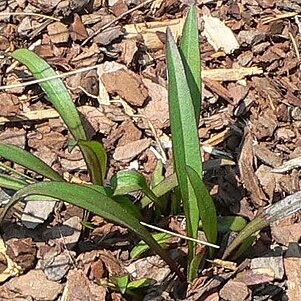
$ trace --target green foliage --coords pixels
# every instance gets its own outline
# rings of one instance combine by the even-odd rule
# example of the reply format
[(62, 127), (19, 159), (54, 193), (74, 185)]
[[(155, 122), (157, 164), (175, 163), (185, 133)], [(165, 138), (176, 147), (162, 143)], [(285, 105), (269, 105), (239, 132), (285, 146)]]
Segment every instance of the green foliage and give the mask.
[[(252, 243), (256, 237), (257, 232), (270, 223), (300, 209), (301, 192), (289, 197), (267, 209), (249, 224), (241, 217), (217, 217), (214, 203), (203, 181), (203, 170), (210, 167), (203, 166), (199, 142), (198, 129), (201, 107), (201, 70), (196, 7), (191, 7), (185, 23), (179, 48), (176, 44), (171, 33), (167, 30), (166, 54), (168, 74), (168, 95), (175, 173), (164, 178), (162, 162), (159, 162), (152, 178), (152, 183), (150, 187), (144, 176), (136, 171), (120, 171), (111, 178), (111, 186), (104, 186), (107, 169), (107, 155), (101, 142), (89, 140), (79, 114), (62, 80), (58, 78), (44, 81), (40, 84), (51, 102), (58, 112), (74, 138), (70, 146), (78, 146), (83, 154), (92, 183), (82, 185), (66, 183), (61, 175), (35, 156), (16, 146), (0, 144), (0, 157), (18, 164), (51, 181), (40, 182), (12, 169), (6, 168), (11, 174), (0, 173), (0, 186), (17, 191), (0, 215), (0, 222), (9, 209), (22, 199), (29, 200), (39, 200), (41, 195), (46, 200), (62, 200), (85, 209), (123, 226), (134, 232), (142, 240), (131, 252), (132, 259), (138, 257), (150, 248), (160, 256), (181, 279), (185, 281), (185, 277), (164, 249), (165, 242), (170, 238), (170, 234), (160, 233), (152, 234), (142, 225), (148, 206), (155, 205), (156, 218), (165, 213), (170, 214), (166, 200), (171, 202), (171, 214), (178, 214), (184, 208), (188, 235), (193, 239), (197, 239), (199, 226), (201, 226), (209, 243), (216, 244), (217, 234), (235, 230), (240, 233), (225, 251), (224, 258), (230, 256), (237, 249), (235, 256), (240, 256)], [(30, 70), (35, 78), (40, 79), (56, 75), (55, 71), (41, 58), (28, 49), (20, 49), (13, 52), (12, 56)], [(190, 281), (197, 276), (200, 263), (208, 252), (196, 255), (196, 242), (188, 241), (189, 250), (187, 276)], [(130, 294), (134, 290), (149, 284), (147, 279), (132, 280), (126, 275), (112, 280), (114, 284), (122, 293)], [(144, 194), (143, 198), (135, 205), (127, 194), (138, 190)], [(84, 227), (91, 227), (90, 221), (83, 221)], [(214, 255), (213, 249), (209, 248), (209, 257)], [(228, 161), (220, 164), (233, 164)], [(170, 198), (168, 192), (174, 192)]]
[(135, 294), (133, 291), (137, 290), (137, 289), (149, 286), (150, 282), (151, 282), (150, 279), (146, 278), (142, 278), (132, 281), (129, 280), (129, 275), (126, 274), (126, 275), (121, 276), (112, 278), (111, 281), (118, 289), (122, 294), (125, 294), (126, 293), (130, 295)]
[[(215, 209), (213, 202), (202, 180), (202, 172), (203, 172), (199, 140), (198, 135), (198, 125), (200, 110), (200, 81), (201, 77), (200, 60), (200, 55), (196, 9), (192, 7), (185, 22), (181, 43), (180, 52), (169, 29), (167, 31), (167, 36), (166, 55), (168, 74), (168, 93), (170, 120), (170, 124), (172, 136), (174, 166), (183, 202), (184, 211), (186, 219), (187, 231), (189, 237), (197, 238), (198, 232), (199, 219), (202, 219), (204, 231), (208, 240), (213, 243), (216, 243), (217, 233), (217, 221)], [(197, 269), (199, 262), (196, 258), (196, 245), (193, 241), (188, 243), (189, 251), (189, 266), (188, 270), (189, 280), (192, 280), (196, 275)]]
[[(132, 259), (134, 259), (138, 257), (151, 248), (143, 241), (140, 241), (131, 251), (130, 255)], [(164, 246), (168, 240), (172, 237), (170, 234), (166, 233), (156, 233), (151, 235), (153, 236), (153, 237), (157, 242), (159, 244), (162, 246)]]
[(53, 180), (58, 181), (62, 181), (63, 179), (60, 175), (40, 159), (28, 152), (19, 147), (13, 145), (5, 144), (0, 144), (0, 156), (6, 159), (14, 162), (18, 164), (47, 178)]

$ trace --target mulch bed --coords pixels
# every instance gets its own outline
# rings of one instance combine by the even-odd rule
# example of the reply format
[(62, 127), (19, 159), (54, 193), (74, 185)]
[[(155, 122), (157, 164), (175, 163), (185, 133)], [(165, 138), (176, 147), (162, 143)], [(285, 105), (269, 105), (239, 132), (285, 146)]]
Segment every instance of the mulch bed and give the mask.
[[(198, 0), (197, 4), (200, 18), (203, 83), (202, 117), (199, 126), (200, 141), (204, 150), (204, 160), (223, 158), (232, 160), (233, 164), (215, 168), (206, 173), (205, 179), (221, 215), (239, 215), (251, 220), (267, 206), (300, 189), (301, 141), (301, 86), (300, 75), (301, 1), (250, 0), (226, 1)], [(79, 110), (89, 125), (89, 135), (103, 142), (109, 157), (108, 179), (119, 169), (136, 168), (150, 180), (159, 158), (163, 160), (165, 175), (172, 173), (172, 159), (167, 100), (165, 53), (165, 30), (169, 25), (175, 37), (179, 37), (188, 6), (194, 2), (189, 0), (170, 0), (142, 1), (138, 0), (92, 1), (29, 0), (25, 1), (0, 1), (0, 52), (9, 52), (19, 48), (31, 48), (61, 73), (93, 66), (93, 69), (68, 76), (64, 80)], [(232, 268), (218, 262), (210, 262), (195, 281), (186, 288), (177, 281), (158, 257), (152, 255), (136, 260), (130, 260), (130, 250), (138, 241), (125, 229), (110, 223), (97, 216), (92, 217), (93, 230), (83, 232), (83, 210), (67, 204), (58, 204), (39, 213), (45, 220), (37, 226), (36, 220), (20, 217), (20, 206), (2, 226), (2, 235), (9, 257), (21, 267), (22, 274), (2, 281), (0, 300), (67, 300), (115, 300), (134, 300), (132, 296), (125, 296), (108, 287), (108, 279), (131, 272), (132, 280), (147, 277), (152, 279), (152, 284), (143, 290), (141, 300), (298, 300), (301, 293), (301, 268), (299, 240), (301, 235), (300, 212), (273, 224), (270, 228), (262, 231), (257, 241), (242, 259)], [(37, 84), (0, 90), (0, 142), (17, 145), (32, 152), (73, 182), (89, 181), (82, 156), (76, 148), (70, 154), (67, 143), (70, 138), (64, 125)], [(0, 85), (13, 85), (32, 79), (24, 67), (5, 56), (0, 61)], [(228, 28), (228, 43), (234, 38), (234, 46), (226, 49), (218, 26), (209, 40), (207, 33), (210, 27), (220, 23)], [(175, 216), (160, 223), (181, 234), (183, 227), (180, 218)], [(173, 257), (187, 251), (185, 241), (173, 240), (169, 247)], [(0, 195), (3, 202), (9, 198), (10, 191), (1, 190)], [(0, 260), (0, 267), (5, 265), (5, 258)], [(33, 206), (43, 207), (43, 202)]]

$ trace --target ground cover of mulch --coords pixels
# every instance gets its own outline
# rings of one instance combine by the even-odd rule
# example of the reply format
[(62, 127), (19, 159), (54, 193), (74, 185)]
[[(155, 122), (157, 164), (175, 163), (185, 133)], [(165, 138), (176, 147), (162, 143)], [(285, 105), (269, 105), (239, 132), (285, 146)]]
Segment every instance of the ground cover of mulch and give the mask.
[[(251, 220), (267, 206), (291, 194), (300, 190), (301, 140), (300, 56), (301, 12), (300, 1), (249, 0), (227, 1), (198, 0), (203, 76), (203, 89), (202, 116), (199, 126), (200, 141), (203, 147), (205, 161), (224, 158), (230, 163), (224, 166), (215, 166), (206, 172), (205, 179), (217, 206), (219, 215), (239, 215)], [(83, 1), (61, 0), (1, 0), (0, 5), (0, 52), (9, 52), (19, 48), (29, 48), (44, 58), (60, 73), (93, 66), (90, 70), (68, 76), (64, 80), (79, 110), (89, 126), (89, 136), (103, 141), (109, 156), (108, 180), (117, 170), (134, 167), (150, 179), (159, 159), (163, 161), (166, 176), (172, 172), (171, 145), (167, 101), (165, 51), (165, 30), (168, 25), (175, 37), (179, 37), (187, 10), (193, 0), (107, 0)], [(277, 222), (260, 233), (256, 242), (244, 256), (228, 267), (224, 262), (208, 262), (198, 278), (187, 287), (181, 285), (160, 258), (150, 254), (131, 261), (129, 252), (139, 240), (126, 230), (95, 215), (91, 219), (92, 230), (83, 227), (84, 211), (69, 204), (40, 201), (18, 206), (2, 226), (2, 237), (6, 245), (6, 253), (21, 271), (11, 270), (10, 278), (3, 275), (8, 263), (1, 245), (1, 281), (0, 300), (135, 300), (109, 287), (108, 282), (112, 277), (131, 273), (132, 280), (147, 277), (153, 280), (150, 285), (142, 290), (141, 300), (293, 300), (299, 300), (301, 292), (300, 212)], [(5, 56), (0, 61), (0, 85), (17, 85), (12, 89), (0, 90), (0, 142), (17, 145), (32, 152), (73, 182), (89, 181), (83, 159), (76, 147), (70, 154), (67, 143), (70, 137), (64, 125), (38, 85), (17, 86), (32, 78), (24, 67)], [(158, 224), (181, 234), (185, 232), (179, 216), (172, 216), (163, 220)], [(185, 241), (173, 239), (168, 246), (171, 255), (187, 251)], [(9, 200), (10, 191), (1, 190), (1, 202)]]

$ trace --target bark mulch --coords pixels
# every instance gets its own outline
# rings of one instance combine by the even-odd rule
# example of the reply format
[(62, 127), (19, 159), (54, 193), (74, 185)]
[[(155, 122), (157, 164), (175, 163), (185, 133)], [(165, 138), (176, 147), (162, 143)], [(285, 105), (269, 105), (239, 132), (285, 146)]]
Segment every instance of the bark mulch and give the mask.
[[(199, 126), (199, 134), (205, 161), (224, 157), (233, 163), (222, 167), (216, 166), (205, 174), (205, 180), (213, 196), (220, 215), (239, 215), (251, 220), (267, 206), (300, 189), (301, 143), (301, 89), (300, 79), (301, 1), (248, 0), (226, 1), (197, 0), (203, 75), (202, 117)], [(90, 137), (101, 140), (108, 152), (109, 163), (108, 180), (118, 169), (135, 168), (150, 179), (159, 159), (163, 161), (165, 175), (172, 173), (172, 159), (167, 100), (165, 53), (165, 31), (168, 25), (175, 37), (179, 37), (189, 5), (195, 2), (191, 0), (94, 0), (47, 0), (0, 0), (0, 52), (11, 52), (18, 48), (29, 48), (42, 57), (60, 73), (91, 67), (88, 71), (73, 74), (64, 79), (75, 103), (88, 125)], [(55, 204), (42, 201), (18, 206), (2, 226), (2, 235), (6, 248), (1, 245), (0, 262), (1, 300), (136, 300), (133, 296), (123, 295), (109, 286), (109, 279), (129, 273), (132, 280), (148, 277), (151, 285), (139, 290), (140, 300), (257, 300), (300, 300), (301, 291), (300, 212), (275, 223), (260, 233), (255, 243), (244, 256), (235, 262), (209, 261), (196, 280), (186, 287), (175, 279), (166, 265), (156, 256), (149, 254), (140, 259), (130, 260), (130, 250), (139, 241), (126, 230), (95, 215), (91, 220), (92, 230), (83, 227), (84, 211), (71, 205), (59, 203)], [(30, 151), (73, 182), (89, 181), (83, 159), (78, 149), (68, 150), (69, 133), (38, 85), (18, 85), (32, 78), (25, 68), (8, 57), (0, 56), (0, 85), (17, 85), (13, 88), (0, 90), (0, 142), (17, 145)], [(185, 232), (179, 216), (173, 216), (158, 223), (180, 233)], [(187, 251), (185, 242), (174, 239), (168, 245), (170, 254), (176, 258)], [(9, 200), (12, 191), (0, 190), (1, 202)], [(3, 272), (10, 263), (12, 267), (8, 278)], [(18, 166), (13, 166), (20, 171), (29, 172)]]

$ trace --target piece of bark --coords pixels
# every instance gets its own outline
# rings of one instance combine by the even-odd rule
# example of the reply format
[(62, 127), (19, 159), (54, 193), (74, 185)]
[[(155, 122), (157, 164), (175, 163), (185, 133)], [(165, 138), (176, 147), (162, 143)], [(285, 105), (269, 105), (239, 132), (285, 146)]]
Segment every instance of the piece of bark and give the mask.
[(140, 107), (143, 105), (148, 96), (148, 90), (139, 76), (135, 73), (126, 68), (122, 65), (114, 62), (106, 62), (102, 67), (100, 74), (101, 79), (104, 85), (108, 92), (114, 94), (118, 94), (122, 99), (126, 100), (129, 104)]
[(113, 158), (118, 161), (129, 162), (135, 157), (149, 147), (151, 143), (151, 139), (145, 138), (143, 139), (137, 140), (116, 148), (116, 149), (113, 155)]
[(288, 249), (285, 255), (284, 262), (285, 272), (287, 279), (287, 294), (288, 300), (299, 300), (301, 295), (301, 253), (299, 245), (296, 243), (292, 244), (290, 244)]
[(52, 301), (56, 300), (61, 293), (63, 289), (62, 285), (56, 282), (48, 280), (42, 270), (33, 269), (26, 274), (12, 279), (6, 283), (1, 287), (0, 294), (0, 300), (18, 300), (25, 297), (32, 298), (26, 300)]
[(67, 300), (78, 301), (86, 300), (93, 301), (102, 301), (106, 299), (106, 288), (94, 283), (87, 278), (84, 271), (78, 269), (74, 269), (69, 271), (67, 278), (66, 290), (67, 294)]
[(48, 34), (50, 37), (51, 41), (55, 44), (64, 43), (68, 41), (69, 37), (69, 32), (67, 28), (63, 23), (59, 22), (55, 22), (47, 26)]
[(250, 132), (247, 132), (244, 138), (244, 142), (242, 148), (239, 159), (239, 164), (238, 162), (241, 177), (247, 190), (250, 192), (253, 203), (257, 206), (263, 206), (265, 202), (266, 197), (260, 186), (259, 182), (255, 174), (253, 166), (253, 138)]
[(248, 297), (251, 291), (248, 288), (245, 283), (235, 280), (230, 279), (224, 286), (220, 291), (219, 294), (220, 297), (228, 301), (247, 300)]
[(260, 143), (253, 145), (253, 150), (256, 157), (266, 164), (272, 167), (279, 167), (282, 163), (282, 158), (274, 152), (270, 151), (264, 144)]
[(73, 41), (81, 41), (85, 40), (88, 36), (88, 34), (85, 27), (82, 22), (81, 18), (78, 14), (74, 14), (74, 18), (73, 22), (70, 27), (70, 36)]

